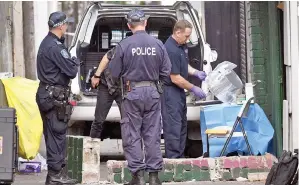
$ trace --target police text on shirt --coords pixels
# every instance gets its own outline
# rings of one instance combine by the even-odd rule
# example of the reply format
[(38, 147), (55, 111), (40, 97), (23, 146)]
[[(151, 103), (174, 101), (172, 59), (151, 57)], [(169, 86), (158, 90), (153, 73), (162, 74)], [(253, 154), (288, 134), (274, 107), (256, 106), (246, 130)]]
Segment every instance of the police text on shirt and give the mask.
[(153, 48), (149, 47), (138, 47), (136, 48), (132, 48), (132, 54), (134, 57), (135, 53), (137, 55), (156, 55), (156, 48), (152, 47)]

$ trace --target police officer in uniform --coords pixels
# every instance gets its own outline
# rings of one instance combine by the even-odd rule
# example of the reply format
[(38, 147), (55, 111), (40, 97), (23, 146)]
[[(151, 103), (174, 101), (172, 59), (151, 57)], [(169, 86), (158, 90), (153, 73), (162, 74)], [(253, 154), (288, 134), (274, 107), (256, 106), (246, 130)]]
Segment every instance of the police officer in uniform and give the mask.
[(47, 158), (48, 172), (45, 185), (75, 184), (76, 180), (68, 178), (66, 174), (66, 170), (63, 170), (65, 165), (67, 123), (71, 114), (72, 108), (68, 101), (70, 94), (69, 84), (71, 79), (75, 78), (78, 71), (79, 63), (77, 59), (71, 57), (63, 43), (65, 38), (63, 36), (66, 31), (69, 22), (73, 22), (62, 12), (55, 12), (50, 15), (48, 23), (49, 31), (47, 35), (43, 40), (40, 45), (37, 56), (37, 72), (40, 83), (36, 95), (36, 100), (43, 122), (43, 130), (47, 153)]
[[(160, 185), (161, 183), (158, 177), (158, 173), (162, 168), (163, 161), (160, 148), (161, 132), (161, 104), (160, 95), (162, 89), (158, 81), (162, 82), (166, 79), (170, 72), (171, 64), (162, 42), (147, 34), (145, 30), (147, 18), (142, 10), (134, 9), (127, 14), (128, 28), (134, 33), (131, 37), (123, 40), (117, 45), (115, 54), (109, 64), (109, 68), (113, 77), (117, 78), (121, 77), (124, 97), (121, 106), (122, 119), (121, 120), (121, 129), (123, 145), (125, 156), (128, 162), (128, 167), (133, 177), (129, 184), (132, 185), (145, 185), (144, 176), (144, 171), (149, 172), (149, 185)], [(144, 141), (145, 153), (143, 153), (142, 146), (142, 140)], [(145, 163), (144, 159), (145, 154)]]
[(187, 81), (188, 75), (192, 75), (195, 76), (201, 80), (204, 80), (206, 76), (205, 72), (196, 70), (189, 65), (188, 53), (188, 49), (186, 45), (186, 42), (189, 38), (192, 32), (192, 27), (191, 23), (186, 20), (179, 20), (175, 25), (173, 30), (173, 34), (169, 37), (165, 43), (165, 47), (168, 53), (172, 66), (171, 73), (164, 86), (164, 91), (162, 99), (162, 110), (163, 128), (163, 132), (165, 143), (166, 158), (183, 158), (186, 143), (187, 133), (187, 114), (186, 95), (184, 89), (189, 90), (202, 99), (206, 97), (206, 96), (202, 89), (194, 85)]
[[(99, 64), (99, 65), (94, 74), (92, 74), (91, 83), (93, 88), (98, 88), (97, 102), (95, 112), (95, 118), (91, 126), (90, 135), (90, 137), (95, 138), (101, 138), (101, 134), (103, 130), (103, 124), (110, 110), (114, 100), (117, 104), (120, 110), (120, 106), (122, 98), (120, 86), (118, 78), (117, 80), (116, 80), (111, 77), (111, 74), (107, 67), (108, 64), (115, 52), (115, 47), (114, 47), (108, 51), (104, 56)], [(131, 36), (133, 32), (128, 32), (127, 34), (126, 32), (126, 37)]]

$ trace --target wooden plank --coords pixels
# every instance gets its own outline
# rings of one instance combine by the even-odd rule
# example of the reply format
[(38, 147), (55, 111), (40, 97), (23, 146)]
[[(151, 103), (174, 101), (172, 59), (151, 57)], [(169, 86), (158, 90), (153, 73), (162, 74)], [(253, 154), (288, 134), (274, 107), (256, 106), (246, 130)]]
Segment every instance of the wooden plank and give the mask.
[(224, 135), (228, 134), (229, 130), (223, 129), (208, 129), (204, 132), (207, 134), (223, 135)]

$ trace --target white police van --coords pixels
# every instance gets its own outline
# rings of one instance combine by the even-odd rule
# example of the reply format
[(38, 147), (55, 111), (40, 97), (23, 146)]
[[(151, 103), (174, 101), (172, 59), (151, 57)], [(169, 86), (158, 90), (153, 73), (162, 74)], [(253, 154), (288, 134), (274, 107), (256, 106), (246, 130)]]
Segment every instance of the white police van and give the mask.
[[(85, 131), (77, 134), (89, 135), (90, 125), (94, 118), (94, 113), (96, 104), (97, 96), (96, 90), (92, 89), (88, 77), (91, 70), (98, 66), (98, 63), (107, 51), (121, 41), (129, 31), (127, 27), (125, 16), (132, 8), (139, 8), (143, 10), (145, 14), (150, 15), (147, 25), (147, 32), (151, 35), (159, 39), (164, 43), (172, 33), (172, 28), (177, 20), (185, 19), (191, 22), (194, 28), (188, 44), (189, 48), (189, 52), (190, 64), (194, 67), (200, 70), (204, 70), (208, 73), (211, 68), (210, 62), (217, 60), (212, 54), (215, 53), (206, 42), (201, 29), (197, 11), (193, 8), (189, 2), (175, 2), (172, 6), (156, 5), (112, 5), (93, 2), (87, 9), (79, 22), (70, 47), (70, 54), (80, 59), (82, 63), (77, 76), (72, 82), (71, 88), (73, 93), (81, 96), (82, 100), (77, 102), (72, 115), (70, 123), (70, 128), (80, 126)], [(199, 118), (200, 114), (200, 106), (193, 103), (193, 99), (191, 95), (188, 96), (188, 112), (187, 110), (189, 144), (194, 142), (198, 145), (193, 145), (190, 150), (201, 148), (198, 141), (200, 140)], [(121, 139), (119, 123), (120, 115), (117, 105), (114, 103), (105, 121), (109, 122), (104, 130), (103, 138)], [(195, 84), (204, 86), (194, 77), (191, 81)]]

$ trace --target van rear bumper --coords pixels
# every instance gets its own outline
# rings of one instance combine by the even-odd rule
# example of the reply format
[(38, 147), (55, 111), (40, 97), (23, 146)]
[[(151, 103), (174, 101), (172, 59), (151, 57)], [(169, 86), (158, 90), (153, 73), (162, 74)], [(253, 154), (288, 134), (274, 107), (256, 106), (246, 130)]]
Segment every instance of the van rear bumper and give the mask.
[[(74, 121), (93, 121), (94, 119), (95, 110), (95, 106), (75, 106), (73, 112), (71, 116), (71, 120)], [(113, 105), (110, 110), (107, 116), (106, 122), (107, 121), (120, 121), (120, 114), (118, 106), (116, 104), (115, 106)]]
[[(81, 106), (75, 106), (74, 109), (73, 113), (71, 117), (71, 120), (76, 121), (92, 121), (94, 120), (95, 106), (87, 106), (83, 105)], [(188, 105), (187, 108), (187, 120), (190, 121), (199, 121), (200, 117), (200, 106)], [(120, 121), (120, 115), (119, 110), (117, 105), (113, 105), (108, 113), (106, 121), (116, 121), (116, 122)]]

